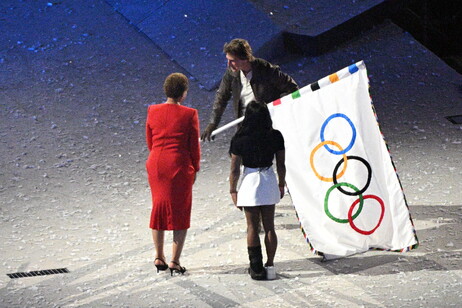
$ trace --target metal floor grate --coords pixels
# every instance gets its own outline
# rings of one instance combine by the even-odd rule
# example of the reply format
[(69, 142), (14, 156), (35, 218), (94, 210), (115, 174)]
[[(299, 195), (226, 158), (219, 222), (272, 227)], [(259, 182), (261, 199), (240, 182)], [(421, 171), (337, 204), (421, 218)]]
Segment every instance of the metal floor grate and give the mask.
[(7, 274), (11, 279), (20, 278), (30, 277), (48, 275), (58, 274), (65, 273), (69, 273), (69, 270), (66, 268), (61, 268), (57, 269), (51, 269), (35, 271), (27, 272), (19, 272), (15, 273)]
[(462, 115), (456, 115), (452, 116), (447, 116), (446, 119), (448, 119), (451, 123), (456, 124), (462, 124)]

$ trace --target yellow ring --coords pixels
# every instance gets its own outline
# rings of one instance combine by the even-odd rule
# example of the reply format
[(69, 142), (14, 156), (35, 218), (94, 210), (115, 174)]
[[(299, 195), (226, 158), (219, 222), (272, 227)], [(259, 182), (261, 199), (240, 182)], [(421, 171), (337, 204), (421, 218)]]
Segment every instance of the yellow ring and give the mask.
[[(319, 174), (314, 166), (314, 155), (317, 150), (327, 144), (335, 146), (341, 151), (343, 151), (343, 149), (340, 144), (334, 141), (327, 140), (322, 142), (315, 147), (312, 151), (310, 157), (310, 164), (313, 171), (318, 178), (322, 181), (329, 182), (333, 182), (333, 177), (330, 178), (324, 177)], [(337, 178), (339, 178), (343, 176), (346, 170), (347, 164), (347, 158), (346, 153), (342, 154), (344, 163), (344, 166), (342, 170), (337, 176)]]

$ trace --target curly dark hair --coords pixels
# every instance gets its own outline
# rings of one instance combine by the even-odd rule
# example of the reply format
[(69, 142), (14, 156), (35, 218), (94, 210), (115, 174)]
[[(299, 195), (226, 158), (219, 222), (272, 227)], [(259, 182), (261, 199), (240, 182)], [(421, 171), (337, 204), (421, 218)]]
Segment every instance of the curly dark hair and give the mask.
[(181, 98), (182, 97), (184, 92), (188, 90), (188, 87), (189, 83), (188, 78), (183, 74), (179, 73), (172, 73), (166, 78), (163, 86), (165, 95), (170, 98), (177, 99)]
[(227, 43), (224, 44), (223, 51), (226, 54), (230, 54), (242, 60), (246, 60), (253, 61), (254, 59), (253, 52), (252, 54), (252, 49), (248, 41), (244, 39), (236, 38)]
[[(242, 124), (233, 137), (231, 143), (240, 138), (246, 138), (251, 141), (249, 151), (254, 157), (253, 161), (260, 161), (262, 158), (260, 154), (272, 149), (271, 148), (272, 132), (273, 132), (272, 121), (267, 105), (261, 102), (251, 101), (246, 107), (245, 116)], [(231, 147), (228, 154), (231, 155)]]

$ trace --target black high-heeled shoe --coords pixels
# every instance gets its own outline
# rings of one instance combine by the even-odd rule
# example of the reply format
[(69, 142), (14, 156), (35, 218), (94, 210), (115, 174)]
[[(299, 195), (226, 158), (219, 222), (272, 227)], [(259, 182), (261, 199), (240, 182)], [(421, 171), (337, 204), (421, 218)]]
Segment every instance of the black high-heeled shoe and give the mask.
[(174, 266), (176, 267), (169, 267), (171, 274), (172, 277), (173, 275), (173, 273), (185, 274), (183, 273), (186, 272), (186, 268), (181, 266), (180, 264), (174, 261), (171, 261), (171, 263), (173, 263), (179, 267)]
[[(154, 264), (157, 269), (157, 273), (159, 273), (159, 271), (165, 271), (168, 267), (168, 266), (165, 261), (159, 258), (156, 258), (154, 262)], [(159, 260), (164, 264), (155, 264), (156, 259), (157, 260)]]

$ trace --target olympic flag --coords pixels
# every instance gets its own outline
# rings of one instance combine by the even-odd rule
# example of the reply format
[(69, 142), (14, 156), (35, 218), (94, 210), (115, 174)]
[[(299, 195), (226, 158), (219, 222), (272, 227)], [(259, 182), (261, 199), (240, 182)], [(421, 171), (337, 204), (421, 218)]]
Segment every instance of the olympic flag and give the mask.
[(285, 140), (286, 154), (287, 184), (303, 233), (312, 250), (328, 259), (342, 257), (374, 249), (398, 251), (405, 251), (418, 247), (418, 241), (402, 188), (383, 137), (381, 133), (368, 90), (368, 80), (365, 64), (361, 61), (322, 79), (274, 102), (269, 105), (274, 128), (280, 130)]

